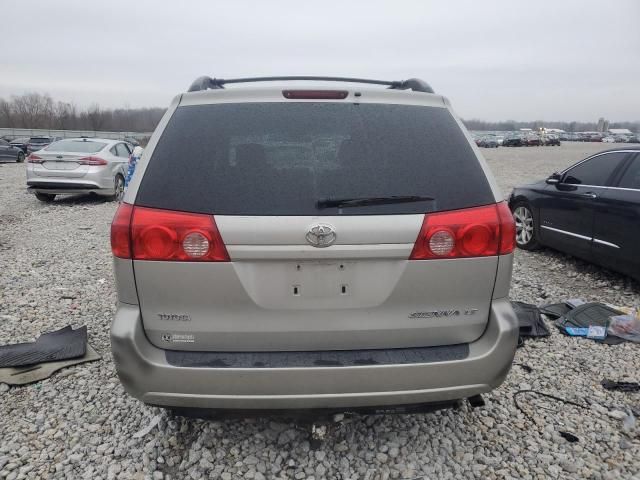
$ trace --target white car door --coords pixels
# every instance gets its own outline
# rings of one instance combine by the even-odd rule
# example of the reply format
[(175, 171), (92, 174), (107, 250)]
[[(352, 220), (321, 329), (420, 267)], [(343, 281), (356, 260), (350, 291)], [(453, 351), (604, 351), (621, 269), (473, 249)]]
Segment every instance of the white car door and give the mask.
[(112, 155), (112, 161), (115, 163), (113, 171), (114, 175), (120, 172), (125, 178), (130, 154), (131, 153), (126, 144), (122, 142), (115, 144), (110, 150), (110, 154)]

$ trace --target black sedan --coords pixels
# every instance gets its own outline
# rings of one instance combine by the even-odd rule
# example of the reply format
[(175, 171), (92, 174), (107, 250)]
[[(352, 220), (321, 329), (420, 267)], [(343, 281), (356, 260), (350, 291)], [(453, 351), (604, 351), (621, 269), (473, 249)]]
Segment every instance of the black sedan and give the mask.
[(28, 154), (28, 148), (27, 150), (29, 140), (29, 136), (24, 138), (17, 138), (10, 141), (10, 145), (21, 149), (25, 155)]
[(640, 281), (640, 254), (638, 248), (640, 236), (640, 147), (600, 152), (577, 163), (562, 172), (553, 174), (545, 180), (515, 188), (509, 197), (509, 205), (515, 218), (517, 245), (522, 249), (533, 250), (542, 246), (548, 246), (626, 274)]
[(503, 140), (503, 144), (502, 145), (506, 147), (518, 147), (523, 146), (526, 144), (522, 136), (508, 136)]

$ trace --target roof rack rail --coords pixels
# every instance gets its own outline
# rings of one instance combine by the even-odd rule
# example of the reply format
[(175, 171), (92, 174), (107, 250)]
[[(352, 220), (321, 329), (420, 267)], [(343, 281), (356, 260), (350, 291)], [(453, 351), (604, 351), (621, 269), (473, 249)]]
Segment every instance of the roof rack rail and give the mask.
[(226, 79), (214, 78), (206, 76), (201, 76), (194, 81), (189, 88), (188, 92), (200, 91), (210, 89), (223, 89), (225, 84), (242, 83), (247, 83), (273, 81), (316, 81), (339, 82), (358, 83), (382, 85), (388, 85), (388, 88), (399, 90), (410, 90), (418, 92), (435, 93), (431, 86), (421, 79), (413, 78), (401, 81), (391, 81), (344, 77), (314, 76), (283, 76), (257, 77)]

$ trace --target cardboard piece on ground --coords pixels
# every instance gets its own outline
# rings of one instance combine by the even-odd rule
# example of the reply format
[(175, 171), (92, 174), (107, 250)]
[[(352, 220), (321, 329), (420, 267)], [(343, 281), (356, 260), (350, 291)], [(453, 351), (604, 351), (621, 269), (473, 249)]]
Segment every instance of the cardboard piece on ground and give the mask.
[(87, 343), (86, 352), (84, 356), (72, 359), (42, 363), (21, 367), (12, 367), (0, 368), (0, 383), (5, 383), (9, 385), (23, 385), (39, 381), (48, 378), (54, 373), (61, 369), (83, 363), (91, 362), (101, 359), (102, 357)]

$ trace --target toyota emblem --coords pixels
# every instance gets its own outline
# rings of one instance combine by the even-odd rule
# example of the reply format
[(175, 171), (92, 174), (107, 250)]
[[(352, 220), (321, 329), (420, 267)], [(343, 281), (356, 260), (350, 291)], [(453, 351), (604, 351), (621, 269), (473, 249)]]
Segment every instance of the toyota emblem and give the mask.
[(319, 248), (327, 247), (333, 244), (336, 239), (336, 234), (333, 226), (326, 224), (317, 224), (310, 227), (305, 237), (307, 241), (311, 246)]

